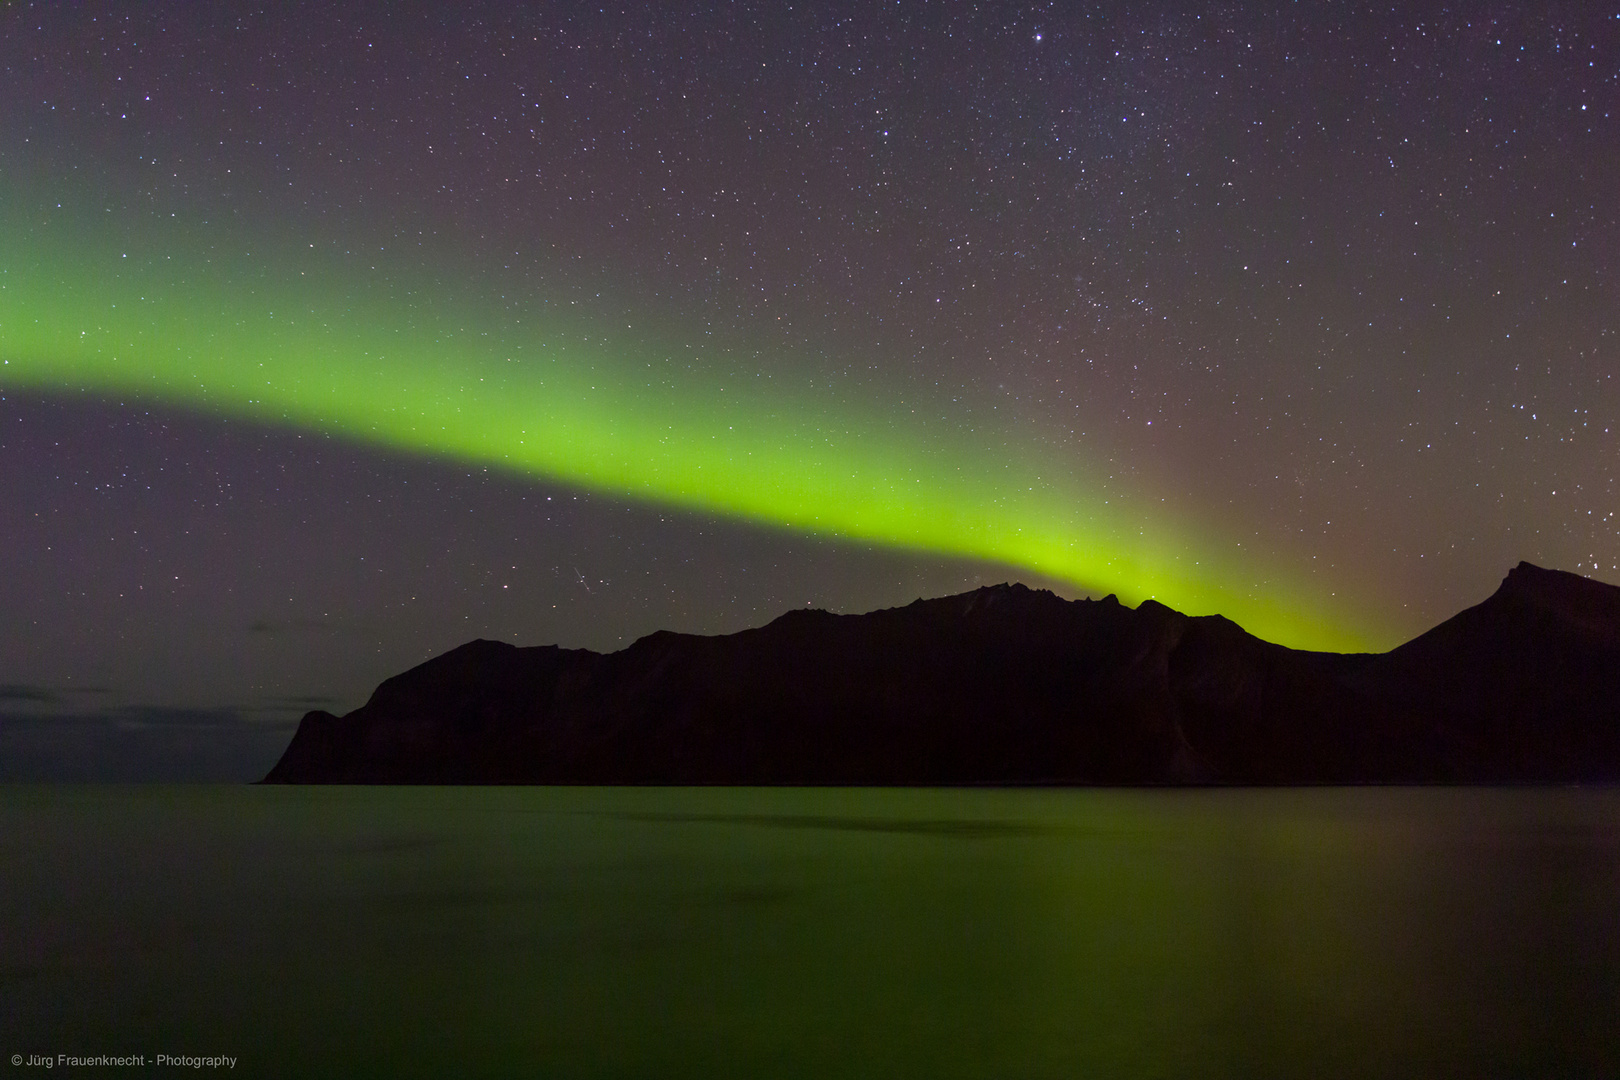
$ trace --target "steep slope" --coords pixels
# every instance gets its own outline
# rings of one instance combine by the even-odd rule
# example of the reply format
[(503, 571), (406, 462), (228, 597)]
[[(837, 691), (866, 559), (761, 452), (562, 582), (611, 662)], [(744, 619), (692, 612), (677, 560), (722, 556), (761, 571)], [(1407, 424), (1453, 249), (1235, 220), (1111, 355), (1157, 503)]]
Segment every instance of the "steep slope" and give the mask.
[(1620, 589), (1574, 574), (1519, 563), (1492, 596), (1370, 663), (1348, 681), (1372, 698), (1401, 702), (1429, 728), (1428, 739), (1446, 749), (1442, 770), (1445, 779), (1492, 781), (1620, 780)]

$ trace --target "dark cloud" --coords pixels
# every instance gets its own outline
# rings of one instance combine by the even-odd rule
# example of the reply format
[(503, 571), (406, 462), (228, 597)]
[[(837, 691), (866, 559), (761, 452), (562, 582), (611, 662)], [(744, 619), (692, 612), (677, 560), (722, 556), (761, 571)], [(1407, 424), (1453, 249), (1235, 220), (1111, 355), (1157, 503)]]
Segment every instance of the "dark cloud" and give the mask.
[(267, 702), (264, 707), (271, 710), (291, 709), (303, 711), (314, 709), (328, 709), (341, 704), (341, 700), (333, 696), (317, 695), (301, 695), (274, 699)]
[(128, 704), (95, 711), (0, 711), (0, 782), (248, 782), (260, 778), (281, 754), (297, 722), (286, 710), (182, 707), (147, 704)]
[(31, 685), (6, 683), (0, 685), (0, 702), (36, 702), (44, 704), (54, 703), (59, 700), (57, 693), (49, 688)]

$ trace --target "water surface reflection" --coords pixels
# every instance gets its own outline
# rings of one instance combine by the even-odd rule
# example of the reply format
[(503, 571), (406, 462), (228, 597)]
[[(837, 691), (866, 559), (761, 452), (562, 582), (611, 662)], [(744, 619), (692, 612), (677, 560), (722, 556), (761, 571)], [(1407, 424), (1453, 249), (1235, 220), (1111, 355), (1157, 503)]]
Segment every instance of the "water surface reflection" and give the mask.
[(1616, 1076), (1620, 1066), (1620, 791), (1561, 789), (1070, 790), (0, 787), (0, 1034), (9, 1053), (231, 1053), (248, 1074), (846, 1077), (924, 1075), (933, 1077)]

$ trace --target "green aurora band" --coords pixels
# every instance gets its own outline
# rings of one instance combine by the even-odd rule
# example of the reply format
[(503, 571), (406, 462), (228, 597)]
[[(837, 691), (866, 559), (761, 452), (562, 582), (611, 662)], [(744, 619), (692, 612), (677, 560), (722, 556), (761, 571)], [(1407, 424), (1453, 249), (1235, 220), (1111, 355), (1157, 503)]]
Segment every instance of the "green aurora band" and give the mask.
[(319, 430), (387, 448), (489, 466), (597, 491), (801, 532), (1011, 565), (1090, 590), (1107, 587), (1131, 604), (1152, 597), (1193, 615), (1220, 612), (1268, 640), (1305, 648), (1356, 651), (1387, 639), (1303, 577), (1272, 568), (1257, 574), (1252, 554), (1170, 520), (1161, 506), (1136, 505), (1046, 459), (1028, 435), (979, 431), (980, 446), (966, 445), (960, 426), (931, 432), (912, 412), (841, 403), (829, 392), (725, 371), (686, 340), (650, 342), (554, 314), (556, 305), (501, 300), (464, 278), (452, 288), (393, 263), (280, 242), (251, 243), (217, 225), (115, 225), (112, 211), (55, 211), (23, 198), (0, 216), (7, 240), (0, 260), (0, 387), (138, 398), (213, 415)]

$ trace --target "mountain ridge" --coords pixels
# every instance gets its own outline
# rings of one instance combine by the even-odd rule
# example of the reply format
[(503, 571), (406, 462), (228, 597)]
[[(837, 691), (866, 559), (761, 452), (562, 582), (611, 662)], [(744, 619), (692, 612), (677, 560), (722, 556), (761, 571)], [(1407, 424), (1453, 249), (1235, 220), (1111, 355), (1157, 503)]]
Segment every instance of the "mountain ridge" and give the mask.
[(659, 630), (614, 653), (474, 640), (382, 682), (364, 706), (344, 716), (309, 712), (265, 783), (902, 784), (1249, 784), (1409, 782), (1609, 782), (1620, 780), (1620, 587), (1521, 562), (1492, 596), (1385, 654), (1337, 654), (1294, 650), (1258, 639), (1224, 616), (1189, 616), (1149, 599), (1133, 609), (1114, 598), (1069, 601), (1015, 582), (852, 616), (796, 608), (759, 627), (713, 638)]

